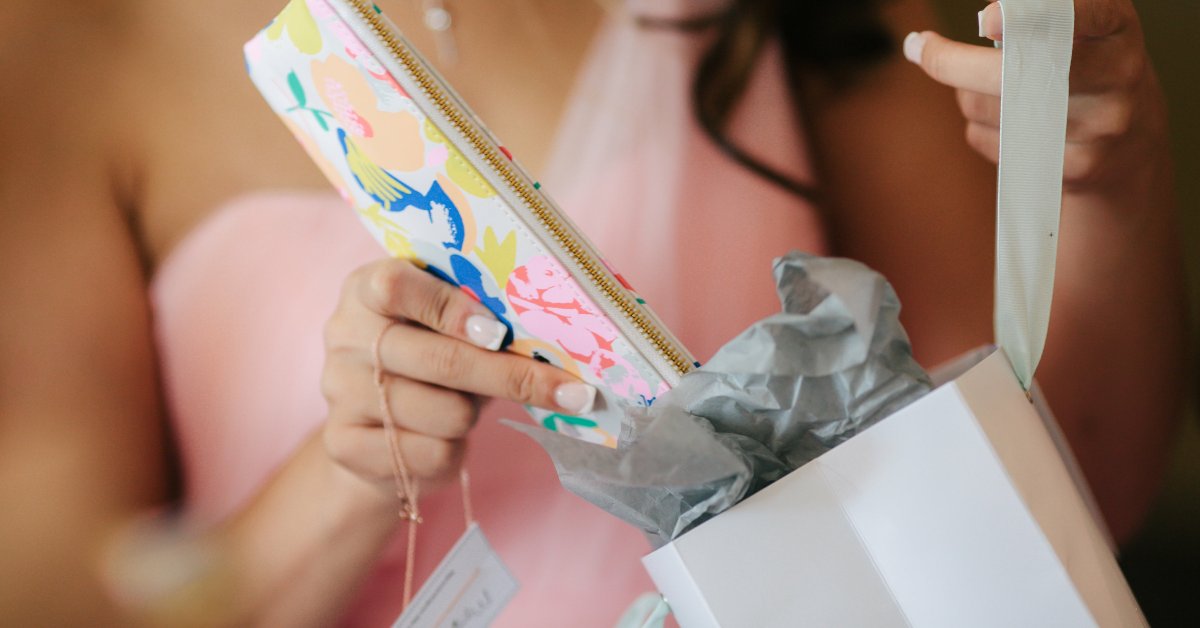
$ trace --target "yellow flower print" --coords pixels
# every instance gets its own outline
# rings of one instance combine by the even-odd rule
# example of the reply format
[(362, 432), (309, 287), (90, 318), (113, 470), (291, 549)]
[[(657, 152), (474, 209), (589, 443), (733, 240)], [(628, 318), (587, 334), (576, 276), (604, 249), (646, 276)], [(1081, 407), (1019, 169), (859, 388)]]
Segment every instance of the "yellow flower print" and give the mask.
[(484, 234), (482, 246), (475, 251), (477, 255), (490, 271), (495, 279), (501, 291), (505, 290), (509, 277), (514, 270), (517, 252), (516, 232), (510, 232), (503, 242), (499, 242), (494, 231), (491, 227), (487, 227)]
[(363, 208), (356, 208), (360, 216), (373, 227), (383, 233), (383, 243), (388, 252), (394, 257), (406, 259), (413, 259), (417, 256), (410, 240), (404, 230), (389, 219), (380, 204), (376, 203)]
[(376, 203), (363, 208), (357, 208), (359, 215), (374, 227), (382, 231), (386, 231), (395, 228), (393, 224), (389, 221), (383, 212), (381, 204)]
[(318, 26), (309, 9), (306, 0), (291, 0), (267, 30), (267, 37), (271, 40), (278, 40), (286, 29), (289, 38), (300, 52), (309, 55), (317, 54), (322, 48), (322, 40)]
[(398, 229), (386, 231), (384, 241), (385, 247), (393, 257), (404, 259), (414, 259), (417, 257), (409, 239)]

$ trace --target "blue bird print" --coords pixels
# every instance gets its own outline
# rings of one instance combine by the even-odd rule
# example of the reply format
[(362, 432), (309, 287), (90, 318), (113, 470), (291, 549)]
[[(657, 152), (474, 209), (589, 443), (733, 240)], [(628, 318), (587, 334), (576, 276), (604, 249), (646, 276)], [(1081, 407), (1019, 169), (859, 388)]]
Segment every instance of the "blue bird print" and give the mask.
[(350, 170), (359, 187), (386, 210), (395, 213), (402, 212), (411, 207), (427, 214), (430, 227), (429, 232), (446, 248), (461, 251), (465, 241), (465, 230), (461, 213), (439, 183), (435, 181), (427, 192), (422, 194), (367, 158), (340, 127), (337, 132), (339, 142)]

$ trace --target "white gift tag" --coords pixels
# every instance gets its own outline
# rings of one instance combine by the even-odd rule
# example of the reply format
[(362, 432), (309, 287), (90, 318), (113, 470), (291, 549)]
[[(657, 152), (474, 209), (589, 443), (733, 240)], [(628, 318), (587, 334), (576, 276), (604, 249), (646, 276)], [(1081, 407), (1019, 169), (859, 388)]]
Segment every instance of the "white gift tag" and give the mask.
[(515, 595), (518, 589), (518, 584), (485, 537), (478, 525), (473, 523), (441, 562), (395, 623), (392, 628), (468, 628), (488, 626)]

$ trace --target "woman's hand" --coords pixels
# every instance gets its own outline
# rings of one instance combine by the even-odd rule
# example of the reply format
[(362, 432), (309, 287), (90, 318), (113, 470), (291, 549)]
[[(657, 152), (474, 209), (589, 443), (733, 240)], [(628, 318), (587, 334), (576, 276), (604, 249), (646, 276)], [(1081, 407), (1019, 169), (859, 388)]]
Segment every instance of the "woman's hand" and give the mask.
[[(1065, 148), (1063, 202), (1055, 277), (1054, 312), (1038, 377), (1118, 543), (1128, 540), (1138, 529), (1160, 484), (1183, 398), (1186, 363), (1186, 307), (1164, 99), (1145, 51), (1140, 23), (1130, 0), (1074, 0), (1075, 27)], [(938, 312), (962, 310), (963, 294), (974, 294), (970, 320), (990, 325), (992, 260), (979, 253), (994, 246), (993, 218), (985, 209), (996, 201), (980, 178), (967, 181), (983, 198), (973, 200), (942, 191), (973, 176), (967, 164), (952, 162), (950, 147), (938, 143), (945, 113), (930, 100), (928, 112), (911, 108), (897, 112), (913, 127), (927, 124), (930, 141), (919, 148), (938, 151), (937, 157), (903, 164), (905, 174), (939, 193), (925, 212), (947, 237), (926, 239), (921, 246), (940, 255), (922, 268), (910, 261), (919, 254), (895, 255), (873, 265), (886, 271), (895, 266), (914, 278), (899, 291), (911, 315), (913, 338), (936, 338), (968, 317), (956, 313), (953, 322)], [(927, 30), (907, 36), (903, 54), (938, 82), (957, 90), (958, 107), (967, 118), (966, 133), (970, 146), (992, 161), (998, 160), (1002, 52), (992, 47), (956, 43)], [(944, 289), (944, 259), (954, 259), (974, 269), (975, 282), (954, 293)], [(990, 2), (982, 12), (980, 31), (993, 40), (1001, 39), (1002, 15), (1000, 5)], [(908, 84), (904, 88), (910, 94), (932, 86)], [(1102, 348), (1104, 360), (1081, 359)], [(930, 173), (918, 179), (910, 174), (920, 167)], [(981, 211), (961, 211), (973, 205)]]
[[(1075, 0), (1075, 40), (1071, 70), (1064, 172), (1065, 192), (1070, 193), (1106, 191), (1125, 186), (1157, 162), (1149, 158), (1162, 153), (1166, 142), (1166, 112), (1164, 100), (1146, 52), (1139, 19), (1130, 0)], [(971, 147), (995, 163), (999, 154), (1001, 51), (996, 48), (962, 44), (928, 31), (910, 34), (904, 43), (904, 55), (934, 79), (957, 90), (959, 107), (967, 120), (966, 137)], [(1000, 4), (992, 0), (980, 14), (980, 35), (996, 41), (1002, 40), (1003, 20)]]
[(589, 413), (597, 391), (561, 370), (521, 356), (498, 352), (508, 330), (488, 309), (463, 292), (403, 260), (385, 259), (361, 267), (347, 279), (339, 306), (327, 324), (325, 337), (327, 357), (323, 375), (323, 391), (330, 408), (324, 434), (326, 449), (333, 459), (363, 479), (390, 489), (393, 481), (389, 450), (382, 427), (384, 418), (374, 372), (374, 343), (383, 332), (380, 353), (390, 413), (399, 429), (399, 450), (412, 476), (428, 486), (452, 478), (460, 466), (466, 436), (477, 420), (481, 397), (503, 397), (520, 403), (579, 415)]

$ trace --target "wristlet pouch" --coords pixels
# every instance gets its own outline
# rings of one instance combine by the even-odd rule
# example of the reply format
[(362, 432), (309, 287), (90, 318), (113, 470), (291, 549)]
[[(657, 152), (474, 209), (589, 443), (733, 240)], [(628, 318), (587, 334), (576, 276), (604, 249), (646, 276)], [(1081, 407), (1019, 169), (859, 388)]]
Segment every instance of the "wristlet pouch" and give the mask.
[(597, 387), (601, 394), (590, 417), (567, 416), (530, 408), (536, 419), (549, 428), (589, 441), (616, 447), (624, 408), (648, 405), (697, 365), (626, 282), (605, 264), (600, 255), (402, 35), (377, 6), (365, 0), (292, 0), (275, 20), (244, 47), (248, 73), (264, 97), (380, 243), (393, 255), (410, 259), (429, 272), (460, 287), (483, 303), (510, 329), (506, 349), (557, 365)]

